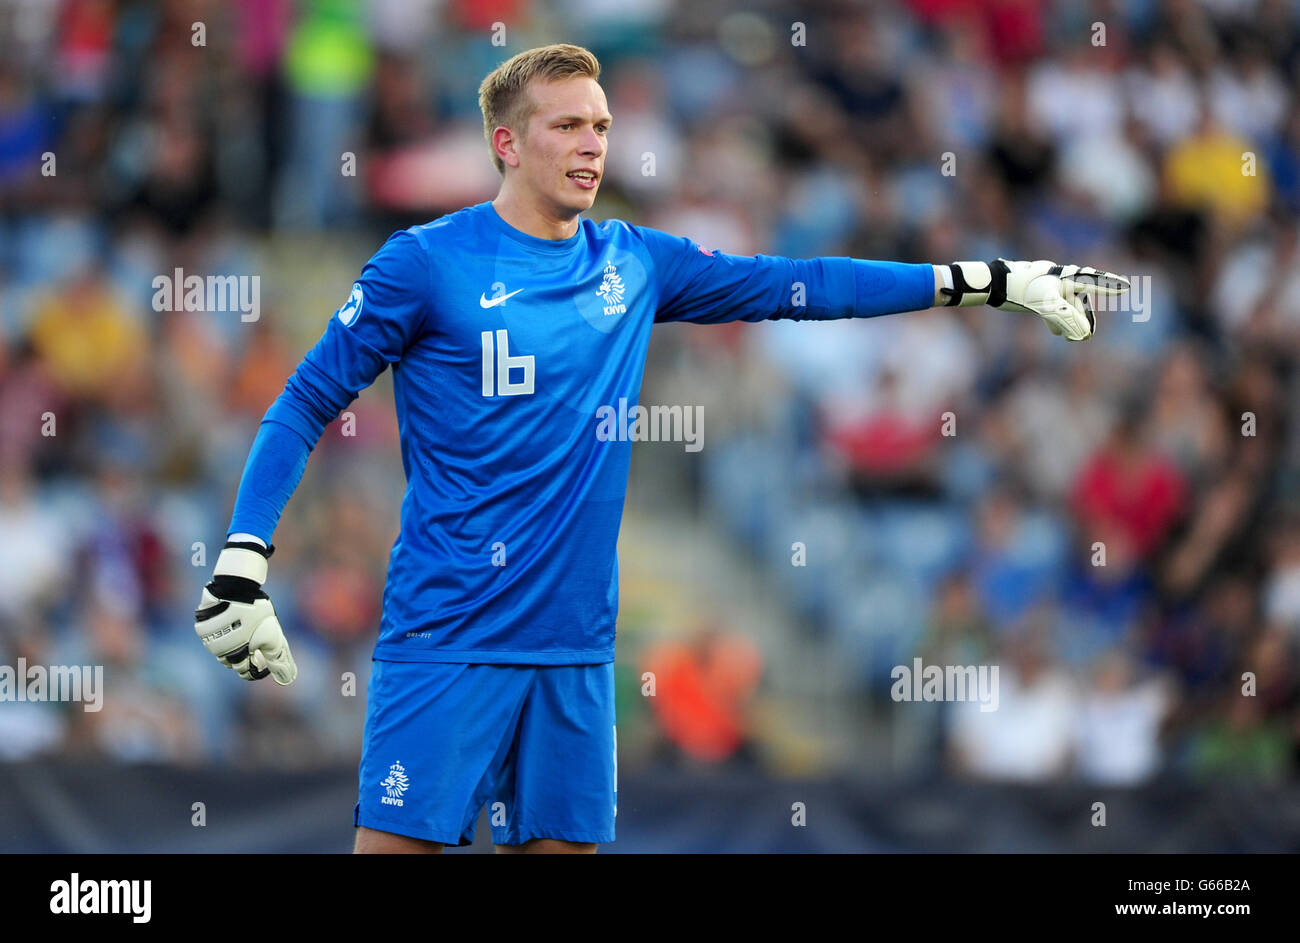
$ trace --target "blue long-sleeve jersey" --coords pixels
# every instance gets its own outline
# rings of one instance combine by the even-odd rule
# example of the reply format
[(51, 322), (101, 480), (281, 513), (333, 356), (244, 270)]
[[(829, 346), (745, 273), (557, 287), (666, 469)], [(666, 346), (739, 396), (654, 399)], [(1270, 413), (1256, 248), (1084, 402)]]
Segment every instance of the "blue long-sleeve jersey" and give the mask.
[(613, 660), (618, 591), (616, 547), (628, 477), (631, 436), (608, 434), (610, 410), (637, 404), (652, 325), (664, 321), (720, 322), (777, 318), (821, 320), (925, 309), (934, 301), (932, 266), (826, 258), (802, 260), (712, 252), (682, 238), (613, 219), (599, 224), (583, 219), (573, 237), (557, 241), (532, 237), (506, 224), (489, 202), (395, 234), (376, 253), (264, 418), (241, 480), (229, 533), (253, 533), (267, 542), (325, 426), (391, 364), (406, 486), (399, 537), (391, 550), (376, 659), (406, 661), (536, 664), (596, 664)]

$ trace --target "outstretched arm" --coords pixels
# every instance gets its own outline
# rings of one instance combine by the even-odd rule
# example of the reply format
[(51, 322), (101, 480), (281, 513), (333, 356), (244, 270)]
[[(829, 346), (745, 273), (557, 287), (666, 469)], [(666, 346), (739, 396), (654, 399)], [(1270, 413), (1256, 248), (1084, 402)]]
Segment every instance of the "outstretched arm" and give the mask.
[(760, 255), (747, 258), (709, 250), (683, 238), (643, 227), (632, 227), (645, 244), (652, 260), (659, 293), (655, 320), (713, 323), (775, 319), (818, 320), (879, 316), (944, 306), (992, 305), (1001, 309), (1034, 313), (1044, 318), (1054, 333), (1079, 341), (1091, 335), (1095, 323), (1087, 292), (1117, 294), (1128, 289), (1127, 280), (1098, 270), (1038, 261), (957, 262), (943, 265), (915, 264), (842, 258), (793, 259)]

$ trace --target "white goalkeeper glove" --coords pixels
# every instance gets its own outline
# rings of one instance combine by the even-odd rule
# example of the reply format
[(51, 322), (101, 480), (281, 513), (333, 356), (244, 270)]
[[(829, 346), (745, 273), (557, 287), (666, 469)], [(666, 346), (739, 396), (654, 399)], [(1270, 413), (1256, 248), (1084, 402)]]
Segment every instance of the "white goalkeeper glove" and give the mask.
[(218, 660), (247, 680), (258, 680), (269, 675), (279, 684), (288, 685), (296, 679), (297, 669), (268, 595), (261, 588), (267, 577), (268, 559), (275, 548), (234, 541), (226, 543), (216, 563), (212, 579), (204, 588), (199, 606), (195, 612), (195, 631), (205, 646)]
[(1031, 312), (1043, 318), (1053, 333), (1072, 341), (1087, 340), (1096, 328), (1090, 294), (1118, 295), (1129, 290), (1130, 284), (1127, 278), (1090, 267), (1058, 264), (1047, 260), (1019, 261), (998, 259), (990, 263), (965, 261), (939, 267), (943, 284), (939, 293), (948, 299), (947, 306), (969, 306), (987, 304), (1001, 310)]

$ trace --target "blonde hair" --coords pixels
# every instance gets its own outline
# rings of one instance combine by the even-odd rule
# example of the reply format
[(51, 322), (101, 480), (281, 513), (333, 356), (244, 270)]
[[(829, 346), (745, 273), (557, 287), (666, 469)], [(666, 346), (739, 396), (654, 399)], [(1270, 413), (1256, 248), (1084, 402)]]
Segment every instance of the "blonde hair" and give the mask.
[(510, 127), (521, 135), (536, 106), (527, 92), (527, 85), (534, 79), (546, 81), (582, 76), (599, 79), (600, 65), (594, 54), (582, 47), (569, 44), (553, 44), (528, 50), (515, 55), (497, 67), (484, 79), (479, 88), (479, 104), (484, 118), (484, 133), (492, 153), (492, 160), (499, 173), (504, 175), (505, 166), (492, 145), (493, 131), (500, 126)]

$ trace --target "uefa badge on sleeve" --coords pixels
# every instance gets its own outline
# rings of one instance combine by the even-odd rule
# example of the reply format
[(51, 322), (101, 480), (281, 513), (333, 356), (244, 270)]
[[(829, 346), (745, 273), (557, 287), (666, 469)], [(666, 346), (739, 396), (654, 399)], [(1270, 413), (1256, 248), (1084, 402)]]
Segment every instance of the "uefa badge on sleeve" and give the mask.
[(358, 281), (352, 287), (349, 299), (337, 310), (336, 315), (344, 326), (349, 326), (360, 314), (363, 306), (364, 298), (362, 288)]

